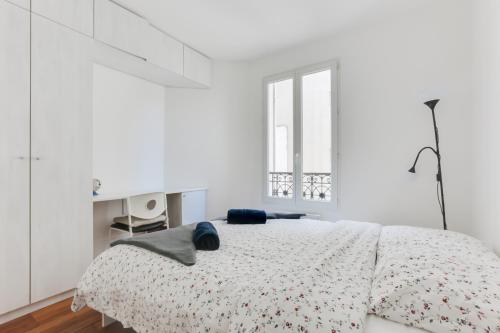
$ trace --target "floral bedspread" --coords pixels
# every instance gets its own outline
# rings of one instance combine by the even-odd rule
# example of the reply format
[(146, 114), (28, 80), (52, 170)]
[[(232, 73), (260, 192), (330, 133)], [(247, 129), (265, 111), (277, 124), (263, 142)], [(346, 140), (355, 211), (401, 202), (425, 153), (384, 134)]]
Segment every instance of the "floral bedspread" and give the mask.
[(220, 250), (212, 252), (197, 251), (197, 265), (187, 266), (140, 248), (122, 245), (109, 249), (96, 258), (82, 278), (76, 291), (72, 307), (75, 311), (87, 305), (119, 321), (126, 327), (132, 327), (138, 332), (324, 332), (332, 333), (349, 332), (362, 332), (368, 307), (377, 245), (381, 227), (376, 224), (349, 221), (331, 222), (304, 219), (300, 220), (271, 220), (265, 225), (229, 225), (224, 222), (215, 222), (221, 241)]
[(378, 248), (378, 260), (372, 289), (371, 312), (383, 318), (407, 325), (438, 333), (443, 332), (500, 333), (500, 259), (479, 241), (471, 237), (455, 232), (402, 226), (384, 227), (381, 233)]

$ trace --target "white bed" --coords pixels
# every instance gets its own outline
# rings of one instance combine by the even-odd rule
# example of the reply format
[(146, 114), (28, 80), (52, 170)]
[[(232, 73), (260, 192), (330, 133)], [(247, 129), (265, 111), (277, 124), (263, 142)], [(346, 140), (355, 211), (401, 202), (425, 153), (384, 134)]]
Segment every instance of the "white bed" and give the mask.
[[(373, 293), (373, 282), (377, 249), (383, 229), (379, 224), (347, 221), (331, 222), (304, 219), (300, 220), (270, 220), (266, 225), (230, 225), (221, 221), (214, 222), (221, 240), (221, 249), (212, 252), (198, 251), (196, 265), (188, 266), (141, 248), (124, 245), (113, 247), (96, 258), (82, 278), (75, 293), (73, 308), (75, 312), (86, 305), (140, 332), (310, 332), (420, 333), (425, 331), (367, 314), (372, 307), (370, 297)], [(456, 236), (438, 231), (426, 231), (409, 229), (417, 235), (425, 234), (425, 239), (431, 239), (435, 233), (456, 244)], [(397, 240), (403, 232), (395, 228)], [(394, 248), (391, 253), (400, 252)], [(467, 240), (458, 239), (465, 244)]]
[(270, 220), (266, 225), (229, 225), (221, 221), (214, 222), (221, 240), (221, 249), (211, 252), (197, 251), (197, 265), (187, 266), (143, 249), (122, 245), (111, 248), (96, 258), (83, 277), (77, 288), (73, 305), (74, 311), (87, 305), (119, 321), (126, 327), (132, 327), (138, 332), (270, 332), (300, 331), (321, 332), (363, 331), (368, 305), (377, 243), (381, 228), (378, 224), (344, 221), (334, 223), (304, 219), (300, 220)]

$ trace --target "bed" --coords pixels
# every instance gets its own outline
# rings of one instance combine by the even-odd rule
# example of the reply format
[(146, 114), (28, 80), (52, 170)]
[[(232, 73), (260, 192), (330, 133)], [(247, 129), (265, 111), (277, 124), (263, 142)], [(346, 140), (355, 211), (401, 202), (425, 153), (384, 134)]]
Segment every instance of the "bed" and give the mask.
[[(109, 249), (96, 258), (78, 284), (72, 307), (75, 312), (86, 305), (140, 332), (317, 332), (418, 333), (424, 330), (396, 323), (425, 328), (418, 321), (406, 322), (389, 311), (397, 308), (398, 297), (388, 309), (384, 301), (401, 291), (395, 284), (382, 284), (395, 274), (390, 271), (393, 262), (405, 263), (412, 254), (410, 249), (406, 251), (394, 250), (394, 246), (405, 246), (406, 239), (401, 243), (398, 229), (383, 228), (378, 224), (348, 221), (330, 222), (306, 219), (296, 220), (270, 220), (266, 225), (230, 225), (221, 221), (214, 222), (221, 239), (221, 248), (213, 252), (197, 251), (197, 265), (187, 266), (140, 248), (122, 245)], [(500, 291), (500, 282), (493, 280), (492, 309), (498, 308), (489, 319), (492, 324), (490, 332), (500, 332)], [(377, 254), (385, 266), (375, 267)], [(500, 264), (495, 267), (494, 274), (500, 272)], [(387, 242), (385, 247), (378, 244), (380, 240)], [(456, 332), (477, 332), (464, 329)], [(416, 249), (423, 245), (415, 243)], [(390, 289), (395, 286), (395, 293)]]

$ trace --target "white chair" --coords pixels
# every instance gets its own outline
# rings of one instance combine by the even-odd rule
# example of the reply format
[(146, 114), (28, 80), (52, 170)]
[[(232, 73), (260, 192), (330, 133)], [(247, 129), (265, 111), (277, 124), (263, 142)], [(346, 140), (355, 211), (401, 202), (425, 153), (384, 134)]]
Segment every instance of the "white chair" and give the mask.
[(136, 233), (142, 233), (157, 229), (162, 226), (161, 222), (164, 222), (164, 225), (168, 230), (169, 224), (166, 194), (161, 192), (126, 197), (127, 215), (114, 218), (114, 222), (109, 231), (114, 230), (122, 232), (128, 232), (132, 236)]

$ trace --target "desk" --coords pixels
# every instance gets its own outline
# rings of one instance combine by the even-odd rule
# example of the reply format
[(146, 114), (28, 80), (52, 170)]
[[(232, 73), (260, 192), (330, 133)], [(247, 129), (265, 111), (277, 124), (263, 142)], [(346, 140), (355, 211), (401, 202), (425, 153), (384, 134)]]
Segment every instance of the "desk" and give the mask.
[(93, 202), (101, 202), (117, 200), (123, 200), (127, 198), (132, 196), (158, 192), (163, 192), (167, 195), (176, 194), (188, 193), (192, 192), (205, 191), (205, 192), (209, 189), (205, 188), (188, 188), (190, 189), (170, 190), (164, 190), (164, 189), (145, 191), (141, 191), (122, 193), (108, 193), (100, 194), (93, 196)]
[(126, 209), (125, 199), (131, 196), (156, 192), (164, 192), (167, 198), (167, 207), (170, 227), (176, 227), (180, 225), (203, 221), (206, 220), (206, 206), (207, 188), (188, 188), (190, 189), (168, 190), (157, 190), (137, 192), (100, 194), (93, 197), (94, 251), (94, 256), (96, 256), (109, 247), (110, 240), (108, 237), (109, 226), (113, 223), (113, 218), (119, 216), (127, 214)]

